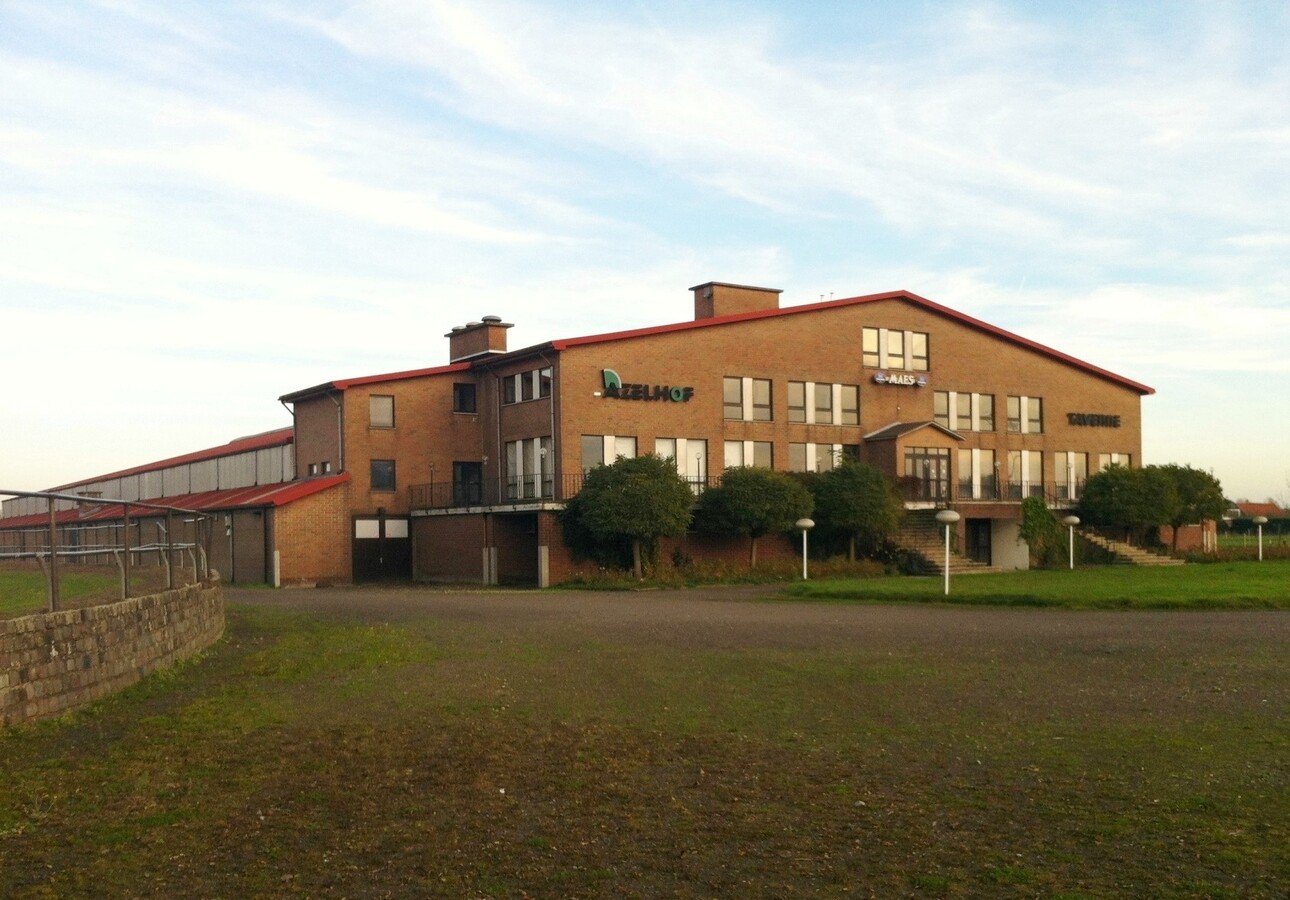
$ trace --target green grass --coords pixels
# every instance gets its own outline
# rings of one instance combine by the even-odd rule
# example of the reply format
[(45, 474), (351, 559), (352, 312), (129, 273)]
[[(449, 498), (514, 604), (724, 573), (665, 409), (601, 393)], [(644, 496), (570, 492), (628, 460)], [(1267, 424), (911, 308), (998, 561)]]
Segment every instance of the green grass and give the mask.
[[(0, 570), (0, 618), (18, 617), (45, 610), (48, 606), (47, 581), (45, 575), (39, 570)], [(60, 576), (60, 598), (67, 603), (77, 603), (92, 598), (114, 599), (119, 596), (120, 576), (113, 570), (105, 570), (103, 574), (80, 572), (65, 572)]]
[(976, 605), (1052, 607), (1085, 609), (1290, 609), (1290, 561), (1280, 560), (1150, 568), (1119, 566), (951, 576), (950, 595), (945, 597), (942, 577), (889, 577), (809, 581), (786, 586), (786, 594), (802, 599), (880, 603), (931, 602)]
[(1279, 897), (1290, 882), (1287, 847), (1290, 672), (1274, 614), (1254, 613), (1249, 628), (1188, 628), (1193, 616), (1164, 616), (1146, 628), (1109, 614), (1088, 631), (1031, 639), (981, 636), (964, 610), (965, 640), (927, 641), (924, 634), (786, 646), (771, 635), (676, 642), (648, 632), (629, 638), (577, 621), (409, 617), (388, 625), (230, 604), (228, 639), (207, 654), (62, 721), (0, 732), (0, 895), (7, 896), (739, 896), (840, 896), (859, 887), (882, 896)]

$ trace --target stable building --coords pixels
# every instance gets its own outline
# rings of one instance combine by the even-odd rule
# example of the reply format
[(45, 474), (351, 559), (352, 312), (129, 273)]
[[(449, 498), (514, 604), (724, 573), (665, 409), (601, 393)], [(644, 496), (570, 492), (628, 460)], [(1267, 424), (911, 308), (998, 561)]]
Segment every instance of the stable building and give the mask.
[[(562, 540), (557, 515), (592, 468), (623, 456), (652, 453), (669, 458), (699, 494), (730, 466), (755, 465), (790, 471), (822, 471), (846, 456), (876, 465), (899, 485), (913, 518), (950, 506), (961, 512), (960, 540), (968, 556), (999, 568), (1025, 568), (1029, 554), (1018, 538), (1022, 500), (1039, 495), (1057, 510), (1074, 506), (1086, 477), (1112, 464), (1141, 465), (1141, 398), (1154, 392), (1144, 385), (905, 291), (781, 307), (779, 290), (709, 281), (693, 288), (694, 319), (669, 325), (564, 339), (512, 351), (507, 345), (508, 322), (490, 315), (447, 331), (448, 362), (441, 366), (320, 383), (279, 397), (291, 411), (290, 462), (279, 471), (280, 487), (295, 486), (286, 503), (257, 507), (273, 524), (264, 531), (266, 582), (283, 584), (397, 579), (549, 585), (579, 570)], [(684, 542), (691, 555), (729, 551), (717, 541), (695, 535)]]

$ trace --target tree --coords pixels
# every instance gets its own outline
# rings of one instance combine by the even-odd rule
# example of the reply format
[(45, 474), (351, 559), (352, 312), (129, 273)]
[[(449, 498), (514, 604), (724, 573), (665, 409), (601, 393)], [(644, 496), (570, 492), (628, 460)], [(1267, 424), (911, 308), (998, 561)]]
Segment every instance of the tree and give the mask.
[(699, 522), (707, 530), (724, 534), (747, 535), (750, 539), (749, 565), (752, 569), (756, 564), (758, 538), (769, 533), (791, 531), (797, 521), (811, 513), (813, 502), (810, 492), (800, 483), (785, 473), (758, 467), (733, 467), (725, 470), (720, 486), (709, 488), (702, 496)]
[(1132, 468), (1114, 465), (1092, 476), (1087, 480), (1080, 498), (1079, 509), (1080, 517), (1090, 524), (1123, 527), (1126, 538), (1142, 542), (1148, 529), (1169, 523), (1174, 517), (1179, 504), (1178, 493), (1171, 478), (1158, 467)]
[(1176, 553), (1179, 529), (1184, 525), (1199, 524), (1206, 520), (1220, 520), (1228, 505), (1223, 495), (1221, 484), (1212, 474), (1189, 466), (1169, 464), (1155, 467), (1172, 481), (1178, 498), (1178, 504), (1173, 515), (1167, 522), (1173, 529), (1171, 548)]
[(852, 460), (843, 460), (833, 469), (822, 473), (811, 482), (818, 525), (822, 529), (846, 534), (848, 543), (848, 560), (855, 561), (858, 542), (873, 548), (883, 543), (899, 526), (904, 507), (893, 486), (876, 467)]
[(1043, 498), (1032, 496), (1022, 501), (1021, 514), (1020, 536), (1026, 541), (1032, 558), (1045, 565), (1049, 565), (1060, 550), (1062, 541), (1062, 531), (1056, 517)]
[(564, 527), (567, 542), (589, 539), (604, 543), (627, 541), (631, 544), (633, 572), (638, 580), (644, 576), (644, 554), (653, 557), (658, 537), (684, 534), (690, 522), (694, 496), (686, 482), (680, 477), (672, 461), (651, 455), (632, 458), (620, 458), (611, 465), (599, 466), (588, 472), (581, 491), (566, 505)]

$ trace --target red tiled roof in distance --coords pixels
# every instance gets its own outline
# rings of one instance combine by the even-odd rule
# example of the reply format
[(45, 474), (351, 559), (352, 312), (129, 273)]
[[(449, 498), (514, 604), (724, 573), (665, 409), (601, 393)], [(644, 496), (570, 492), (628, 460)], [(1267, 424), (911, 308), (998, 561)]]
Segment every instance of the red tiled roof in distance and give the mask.
[[(768, 310), (762, 310), (651, 327), (552, 341), (548, 346), (556, 350), (648, 336), (805, 313), (834, 308), (892, 300), (900, 300), (919, 306), (972, 328), (1049, 357), (1144, 395), (1155, 394), (1154, 389), (1074, 357), (909, 292), (901, 290)], [(534, 352), (544, 344), (506, 355), (511, 356)]]

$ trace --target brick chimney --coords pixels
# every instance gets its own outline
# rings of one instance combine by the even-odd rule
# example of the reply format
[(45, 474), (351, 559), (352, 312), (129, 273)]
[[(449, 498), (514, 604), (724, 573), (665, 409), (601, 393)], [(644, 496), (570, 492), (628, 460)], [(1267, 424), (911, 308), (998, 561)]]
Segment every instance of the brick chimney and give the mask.
[(778, 309), (781, 290), (716, 282), (709, 282), (691, 288), (694, 295), (695, 320), (752, 312)]
[(469, 360), (488, 355), (505, 353), (507, 349), (507, 339), (506, 330), (514, 326), (503, 322), (498, 316), (486, 316), (480, 321), (454, 327), (445, 337), (449, 338), (450, 346), (450, 364)]

